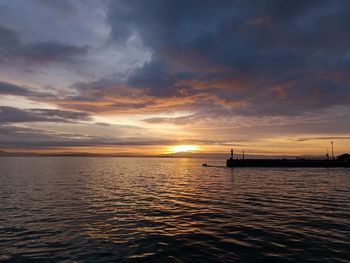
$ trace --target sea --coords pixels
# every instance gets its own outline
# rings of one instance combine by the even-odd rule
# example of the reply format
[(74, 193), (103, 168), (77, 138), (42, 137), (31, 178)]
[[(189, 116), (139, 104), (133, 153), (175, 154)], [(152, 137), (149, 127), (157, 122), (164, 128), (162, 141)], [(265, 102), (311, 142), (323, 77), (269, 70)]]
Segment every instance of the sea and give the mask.
[[(350, 168), (225, 168), (225, 160), (214, 160), (189, 158), (67, 157), (0, 157), (0, 262), (350, 262)], [(203, 162), (208, 163), (209, 167), (202, 167)]]

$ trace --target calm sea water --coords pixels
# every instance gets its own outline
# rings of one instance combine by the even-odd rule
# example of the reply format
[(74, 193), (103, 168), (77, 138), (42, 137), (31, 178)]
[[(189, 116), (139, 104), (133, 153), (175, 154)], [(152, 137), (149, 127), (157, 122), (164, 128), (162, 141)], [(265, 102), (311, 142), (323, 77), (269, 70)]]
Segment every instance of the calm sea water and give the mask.
[[(34, 158), (14, 158), (2, 157), (0, 161), (0, 262), (55, 262), (59, 261), (98, 262), (282, 262), (350, 262), (350, 169), (248, 168), (201, 167), (202, 159), (117, 158), (54, 157)], [(224, 160), (213, 161), (208, 164), (224, 165)]]

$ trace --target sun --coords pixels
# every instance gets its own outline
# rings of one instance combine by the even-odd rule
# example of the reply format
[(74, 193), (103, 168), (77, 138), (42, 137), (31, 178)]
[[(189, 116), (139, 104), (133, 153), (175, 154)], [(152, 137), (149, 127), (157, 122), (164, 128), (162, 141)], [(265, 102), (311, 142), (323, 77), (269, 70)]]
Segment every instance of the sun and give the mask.
[(172, 146), (170, 147), (170, 151), (171, 153), (186, 152), (197, 151), (199, 147), (195, 145), (174, 145), (176, 146)]

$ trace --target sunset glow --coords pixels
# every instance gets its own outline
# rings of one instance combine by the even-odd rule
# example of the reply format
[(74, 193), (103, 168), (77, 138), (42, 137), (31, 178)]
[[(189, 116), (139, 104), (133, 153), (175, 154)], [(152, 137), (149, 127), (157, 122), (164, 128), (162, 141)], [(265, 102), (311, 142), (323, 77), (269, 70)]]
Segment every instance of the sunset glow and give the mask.
[(170, 147), (170, 151), (171, 153), (186, 152), (193, 152), (199, 150), (199, 147), (195, 145), (174, 145), (176, 146), (172, 146)]
[[(300, 3), (290, 16), (285, 16), (285, 6), (279, 3), (274, 9), (263, 1), (255, 8), (247, 0), (238, 5), (234, 0), (223, 3), (214, 1), (174, 4), (179, 1), (152, 2), (142, 1), (92, 1), (87, 4), (82, 1), (18, 1), (2, 0), (1, 5), (4, 9), (0, 22), (0, 151), (7, 153), (94, 154), (137, 156), (144, 155), (158, 155), (180, 152), (195, 153), (228, 153), (232, 147), (236, 153), (246, 149), (247, 154), (277, 155), (282, 154), (293, 155), (308, 154), (325, 155), (332, 140), (337, 154), (349, 151), (350, 143), (350, 80), (348, 59), (350, 40), (345, 33), (349, 30), (343, 21), (349, 19), (341, 4), (328, 3), (317, 7)], [(335, 19), (328, 25), (328, 19)]]

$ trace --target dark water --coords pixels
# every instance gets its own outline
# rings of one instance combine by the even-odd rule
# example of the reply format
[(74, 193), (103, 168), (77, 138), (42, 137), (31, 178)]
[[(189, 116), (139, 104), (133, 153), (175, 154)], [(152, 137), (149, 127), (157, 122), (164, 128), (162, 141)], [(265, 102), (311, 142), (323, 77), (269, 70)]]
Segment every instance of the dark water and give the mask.
[[(94, 262), (282, 262), (350, 262), (350, 169), (256, 168), (240, 168), (236, 169), (201, 167), (202, 159), (117, 158), (5, 158), (0, 158), (0, 262), (55, 262), (59, 261)], [(218, 165), (223, 165), (224, 161), (216, 161)]]

